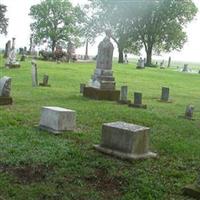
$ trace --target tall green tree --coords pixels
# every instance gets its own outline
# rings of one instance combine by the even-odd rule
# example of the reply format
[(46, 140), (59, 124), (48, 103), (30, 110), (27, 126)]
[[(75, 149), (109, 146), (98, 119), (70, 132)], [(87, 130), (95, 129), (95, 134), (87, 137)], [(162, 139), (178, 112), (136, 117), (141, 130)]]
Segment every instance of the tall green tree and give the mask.
[(192, 0), (155, 0), (151, 1), (145, 0), (137, 3), (137, 17), (131, 19), (131, 6), (129, 6), (129, 10), (125, 16), (131, 25), (132, 24), (129, 30), (132, 34), (132, 41), (137, 41), (141, 47), (143, 46), (146, 52), (147, 64), (150, 67), (152, 63), (152, 54), (155, 53), (165, 52), (169, 52), (173, 50), (180, 50), (183, 46), (187, 39), (187, 34), (185, 30), (186, 25), (191, 21), (192, 21), (198, 10)]
[[(123, 16), (124, 15), (119, 15), (122, 10), (120, 7), (120, 1), (118, 0), (114, 1), (110, 0), (89, 0), (90, 2), (90, 9), (91, 9), (89, 13), (92, 13), (87, 25), (86, 24), (87, 29), (86, 29), (90, 34), (92, 31), (91, 37), (95, 37), (102, 34), (106, 29), (110, 29), (112, 34), (111, 38), (115, 41), (116, 45), (117, 43), (118, 53), (119, 51), (118, 62), (123, 64), (124, 60), (123, 54), (125, 49), (130, 49), (128, 48), (131, 44), (130, 45), (129, 35), (128, 37), (129, 32), (126, 29), (128, 28)], [(133, 50), (136, 51), (137, 49)]]
[(33, 33), (35, 43), (39, 43), (45, 40), (49, 41), (52, 51), (54, 51), (57, 43), (70, 42), (77, 43), (78, 39), (80, 36), (80, 29), (81, 25), (84, 20), (84, 14), (81, 10), (79, 6), (74, 6), (67, 0), (43, 0), (40, 4), (34, 5), (31, 7), (29, 15), (33, 18), (34, 22), (31, 25), (31, 29)]
[[(132, 52), (138, 52), (141, 48), (145, 48), (147, 60), (147, 66), (152, 64), (152, 53), (168, 52), (174, 50), (180, 50), (188, 39), (185, 30), (186, 25), (193, 19), (197, 12), (197, 8), (192, 0), (144, 0), (138, 1), (106, 0), (90, 0), (93, 6), (93, 10), (96, 10), (93, 21), (96, 19), (96, 25), (91, 26), (94, 30), (95, 26), (104, 28), (107, 27), (111, 27), (113, 38), (117, 44), (119, 52), (119, 62), (121, 62), (123, 57), (122, 53), (125, 48)], [(96, 28), (97, 31), (101, 32), (102, 28)]]
[(6, 15), (7, 7), (5, 5), (1, 4), (0, 5), (0, 34), (7, 34), (8, 19), (7, 17), (6, 19), (5, 13)]

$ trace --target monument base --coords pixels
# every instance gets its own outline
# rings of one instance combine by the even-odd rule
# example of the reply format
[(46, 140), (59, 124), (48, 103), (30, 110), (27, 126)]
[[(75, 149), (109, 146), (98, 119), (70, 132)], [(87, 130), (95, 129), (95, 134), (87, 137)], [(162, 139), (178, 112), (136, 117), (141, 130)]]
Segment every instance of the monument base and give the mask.
[(148, 152), (144, 154), (135, 154), (125, 153), (118, 151), (110, 149), (103, 147), (100, 145), (94, 145), (94, 147), (97, 151), (110, 155), (114, 156), (121, 159), (128, 160), (137, 160), (142, 159), (153, 158), (157, 157), (157, 154), (152, 152)]
[(39, 86), (46, 87), (50, 87), (52, 86), (48, 84), (48, 85), (41, 83), (39, 83)]
[(119, 100), (117, 101), (118, 103), (123, 105), (128, 104), (128, 105), (132, 103), (131, 102), (130, 100)]
[(11, 105), (13, 101), (11, 97), (0, 97), (0, 105)]
[(138, 108), (147, 109), (147, 105), (139, 104), (141, 105), (135, 104), (129, 104), (129, 108), (130, 107)]
[(118, 90), (104, 90), (96, 88), (90, 87), (84, 87), (83, 94), (84, 97), (86, 97), (97, 100), (105, 100), (114, 101), (118, 101), (120, 96), (120, 91)]
[(183, 194), (191, 197), (196, 199), (200, 199), (200, 188), (194, 185), (189, 185), (183, 188)]
[(14, 68), (20, 68), (20, 64), (6, 64), (6, 67), (11, 69)]

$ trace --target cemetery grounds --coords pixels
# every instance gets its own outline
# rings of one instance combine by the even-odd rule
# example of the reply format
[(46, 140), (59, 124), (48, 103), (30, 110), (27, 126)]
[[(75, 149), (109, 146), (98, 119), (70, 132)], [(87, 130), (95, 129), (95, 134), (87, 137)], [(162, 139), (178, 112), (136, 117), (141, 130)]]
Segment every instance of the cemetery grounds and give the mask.
[[(0, 106), (0, 200), (7, 200), (100, 200), (173, 200), (181, 200), (190, 198), (182, 196), (182, 188), (189, 183), (193, 183), (199, 169), (200, 157), (200, 78), (200, 74), (180, 73), (171, 68), (163, 70), (156, 68), (147, 68), (143, 70), (137, 70), (135, 64), (131, 63), (127, 65), (114, 63), (113, 68), (118, 90), (123, 85), (128, 85), (129, 93), (129, 99), (133, 100), (133, 92), (143, 92), (143, 103), (148, 105), (147, 110), (130, 108), (126, 105), (120, 105), (115, 102), (101, 101), (96, 101), (84, 98), (79, 92), (80, 83), (87, 83), (95, 68), (95, 63), (67, 63), (58, 64), (51, 62), (37, 61), (38, 67), (39, 81), (41, 82), (44, 74), (48, 74), (50, 87), (41, 87), (33, 88), (31, 84), (31, 59), (21, 63), (21, 68), (9, 70), (2, 66), (4, 62), (1, 57), (0, 77), (5, 75), (12, 77), (12, 96), (14, 102), (12, 106)], [(150, 127), (151, 150), (158, 153), (158, 158), (131, 162), (120, 160), (100, 153), (94, 150), (93, 144), (99, 144), (101, 137), (101, 127), (104, 122), (122, 121)], [(72, 109), (77, 112), (77, 128), (75, 132), (69, 132), (56, 136), (37, 129), (40, 117), (41, 106), (57, 106)], [(174, 103), (159, 103), (162, 85), (170, 88), (170, 97)], [(193, 104), (195, 107), (194, 120), (188, 120), (178, 117), (183, 115), (187, 104)]]

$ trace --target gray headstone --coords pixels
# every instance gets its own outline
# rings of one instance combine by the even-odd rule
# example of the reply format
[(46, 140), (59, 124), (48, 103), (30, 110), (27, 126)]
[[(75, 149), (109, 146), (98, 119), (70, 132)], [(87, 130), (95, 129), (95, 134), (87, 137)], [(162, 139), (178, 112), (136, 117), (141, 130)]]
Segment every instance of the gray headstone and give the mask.
[(137, 105), (142, 105), (142, 93), (136, 92), (134, 94), (134, 104)]
[(186, 108), (185, 114), (185, 118), (190, 119), (194, 118), (193, 117), (194, 107), (193, 105), (188, 105)]
[(145, 60), (143, 59), (142, 58), (141, 56), (137, 63), (137, 68), (139, 69), (143, 69), (145, 66)]
[(32, 85), (33, 87), (37, 87), (38, 85), (38, 80), (37, 69), (37, 65), (33, 60), (32, 63)]
[(5, 48), (4, 58), (7, 58), (9, 55), (11, 48), (11, 41), (10, 40), (6, 43)]
[(165, 87), (162, 87), (161, 101), (169, 101), (169, 88)]
[(76, 126), (76, 113), (75, 111), (59, 107), (43, 107), (42, 109), (40, 121), (40, 128), (51, 132), (54, 133), (60, 133), (65, 131), (74, 130)]
[(46, 86), (48, 85), (49, 76), (48, 75), (44, 75), (43, 78), (43, 85)]
[(99, 145), (95, 145), (95, 148), (100, 151), (106, 153), (125, 159), (138, 159), (143, 158), (154, 157), (157, 155), (149, 151), (149, 128), (123, 122), (111, 122), (113, 123), (109, 123), (103, 124), (102, 129), (102, 135), (101, 144)]
[(83, 93), (84, 89), (84, 87), (87, 85), (82, 83), (80, 85), (80, 93)]
[(182, 72), (188, 72), (189, 71), (188, 66), (188, 64), (184, 64), (184, 66)]
[(120, 101), (127, 101), (128, 91), (128, 86), (122, 86), (121, 88), (120, 97)]
[(3, 97), (10, 97), (11, 89), (11, 78), (6, 76), (5, 76), (1, 78), (0, 81), (0, 96)]

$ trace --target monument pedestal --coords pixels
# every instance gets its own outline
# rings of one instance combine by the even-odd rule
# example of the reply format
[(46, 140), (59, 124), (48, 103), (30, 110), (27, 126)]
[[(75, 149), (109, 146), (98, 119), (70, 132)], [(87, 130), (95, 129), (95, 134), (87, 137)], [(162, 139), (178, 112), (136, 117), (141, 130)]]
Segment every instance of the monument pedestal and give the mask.
[(189, 185), (183, 188), (183, 194), (191, 197), (196, 199), (200, 199), (200, 187), (197, 187), (194, 183), (193, 185)]
[(97, 100), (105, 100), (114, 101), (118, 101), (120, 96), (120, 91), (118, 90), (104, 90), (96, 88), (90, 87), (84, 87), (83, 94), (84, 97), (86, 97)]
[(11, 105), (13, 101), (11, 97), (0, 97), (0, 105)]

